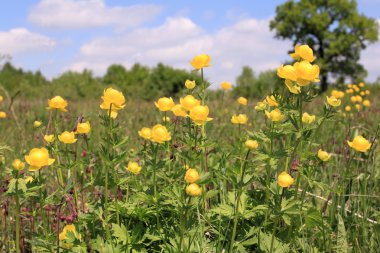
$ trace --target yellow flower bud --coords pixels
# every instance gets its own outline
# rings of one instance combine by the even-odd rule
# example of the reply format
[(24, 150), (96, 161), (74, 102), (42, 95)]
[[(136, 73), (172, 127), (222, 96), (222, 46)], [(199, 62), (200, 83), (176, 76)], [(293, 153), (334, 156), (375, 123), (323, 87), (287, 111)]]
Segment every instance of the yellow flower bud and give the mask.
[(68, 104), (67, 101), (60, 96), (56, 96), (51, 99), (48, 100), (48, 109), (57, 109), (64, 112), (67, 112), (67, 110), (66, 108)]
[(196, 85), (195, 81), (193, 80), (194, 81), (188, 80), (186, 80), (185, 85), (186, 88), (189, 89), (194, 89)]
[(359, 104), (360, 103), (363, 101), (363, 98), (359, 95), (356, 96), (356, 100)]
[(359, 135), (354, 138), (352, 142), (348, 141), (347, 141), (349, 146), (357, 151), (362, 152), (366, 152), (371, 147), (371, 143), (366, 139), (362, 136)]
[(345, 111), (349, 112), (350, 110), (351, 112), (351, 106), (346, 106), (345, 109)]
[(44, 135), (44, 140), (48, 143), (49, 143), (53, 142), (55, 138), (53, 134), (51, 135)]
[(246, 124), (248, 120), (248, 118), (246, 114), (240, 114), (238, 115), (233, 115), (231, 119), (231, 122), (234, 124)]
[(237, 102), (241, 105), (247, 105), (248, 101), (247, 99), (243, 97), (239, 97), (237, 100)]
[(221, 89), (226, 90), (230, 90), (232, 88), (232, 84), (229, 82), (222, 82), (220, 85)]
[(37, 120), (35, 122), (34, 120), (33, 126), (36, 128), (40, 127), (42, 124), (42, 122)]
[(250, 150), (257, 149), (259, 145), (259, 144), (256, 140), (246, 140), (245, 145), (247, 148), (252, 149)]
[(304, 61), (298, 62), (297, 62), (293, 65), (295, 69), (297, 77), (297, 83), (301, 86), (306, 86), (310, 84), (310, 82), (319, 82), (319, 76), (320, 70), (318, 65), (313, 65), (309, 62), (305, 60)]
[(269, 103), (269, 105), (274, 107), (278, 107), (279, 105), (274, 96), (273, 95), (271, 96), (267, 96), (265, 100), (268, 105)]
[(30, 154), (25, 156), (25, 161), (30, 165), (29, 170), (30, 171), (36, 171), (40, 169), (45, 166), (52, 165), (50, 164), (54, 163), (55, 159), (49, 158), (49, 154), (47, 149), (45, 148), (34, 148), (28, 153)]
[(91, 126), (89, 122), (88, 121), (83, 123), (78, 123), (77, 126), (76, 133), (79, 134), (88, 134), (91, 130)]
[(316, 116), (314, 115), (309, 115), (306, 111), (304, 114), (303, 112), (302, 118), (302, 122), (306, 124), (310, 124), (314, 122), (316, 118)]
[(136, 175), (140, 174), (141, 168), (137, 162), (128, 161), (130, 162), (128, 162), (127, 171), (128, 171)]
[(156, 103), (155, 101), (155, 106), (161, 111), (170, 111), (175, 105), (175, 104), (172, 98), (162, 97), (164, 98), (160, 98)]
[(366, 90), (365, 93), (366, 95), (370, 95), (370, 91), (368, 90)]
[(25, 165), (26, 164), (19, 159), (15, 159), (12, 163), (13, 168), (17, 170), (21, 170), (24, 169)]
[(186, 111), (190, 111), (192, 109), (196, 106), (200, 105), (200, 100), (196, 99), (191, 95), (188, 95), (183, 98), (180, 98), (180, 103), (182, 106)]
[(198, 69), (197, 70), (202, 68), (209, 67), (210, 65), (210, 61), (211, 59), (209, 55), (205, 54), (201, 54), (196, 56), (190, 62), (194, 69)]
[(67, 144), (72, 144), (76, 142), (78, 140), (75, 137), (75, 133), (73, 132), (64, 131), (61, 135), (58, 135), (58, 138), (60, 142)]
[(267, 105), (267, 103), (265, 102), (258, 102), (254, 109), (257, 111), (264, 111), (266, 109)]
[(173, 114), (178, 117), (185, 117), (187, 116), (187, 112), (186, 111), (184, 107), (183, 109), (183, 106), (179, 104), (178, 104), (176, 105), (172, 108), (172, 110)]
[[(125, 107), (125, 98), (122, 92), (119, 91), (110, 87), (106, 89), (105, 89), (103, 93), (103, 96), (101, 97), (103, 101), (100, 106), (101, 109), (106, 110), (109, 112), (110, 109), (114, 112), (121, 109)], [(117, 115), (117, 113), (116, 112), (115, 119)]]
[(356, 104), (355, 106), (358, 111), (361, 110), (361, 105), (360, 104)]
[(152, 136), (152, 132), (150, 128), (144, 127), (139, 131), (138, 132), (139, 136), (147, 140), (150, 140)]
[(193, 121), (193, 122), (198, 125), (202, 125), (209, 121), (210, 121), (213, 119), (208, 117), (209, 113), (209, 109), (208, 106), (206, 106), (198, 105), (191, 109), (189, 116)]
[(196, 197), (196, 196), (200, 196), (202, 192), (202, 189), (195, 183), (191, 183), (193, 184), (189, 184), (186, 188), (186, 192), (188, 195)]
[(167, 131), (166, 127), (160, 124), (156, 124), (151, 130), (151, 139), (153, 142), (162, 143), (166, 142), (171, 140), (171, 136), (170, 132)]
[(344, 97), (344, 92), (336, 90), (333, 90), (331, 93), (331, 95), (337, 97), (335, 98), (340, 99)]
[(294, 183), (294, 181), (293, 177), (286, 172), (283, 172), (279, 174), (277, 180), (278, 185), (284, 188), (287, 187), (288, 187)]
[(192, 184), (190, 183), (194, 183), (199, 180), (199, 174), (196, 169), (193, 169), (191, 168), (186, 171), (185, 176), (184, 178), (186, 182)]
[(350, 99), (352, 103), (356, 103), (357, 101), (357, 97), (356, 96), (352, 96)]
[(162, 118), (163, 122), (170, 122), (170, 117), (167, 116)]
[(285, 115), (277, 108), (271, 111), (272, 112), (265, 111), (265, 113), (268, 118), (269, 119), (274, 122), (278, 122), (283, 120), (285, 117)]
[(327, 102), (330, 106), (335, 107), (340, 106), (341, 102), (341, 100), (336, 98), (335, 96), (329, 96), (331, 97), (327, 97)]
[(323, 149), (319, 149), (318, 152), (318, 158), (325, 162), (329, 160), (331, 158), (331, 154), (327, 153), (328, 152), (321, 150)]
[(370, 107), (371, 104), (369, 100), (365, 100), (364, 99), (363, 104), (365, 107)]
[(307, 45), (295, 45), (295, 52), (289, 55), (296, 60), (305, 60), (309, 62), (312, 62), (316, 59), (315, 58), (313, 54), (313, 50)]
[(0, 118), (2, 119), (7, 117), (7, 114), (5, 112), (1, 111), (0, 112)]
[(366, 95), (364, 91), (361, 91), (360, 93), (360, 97), (361, 95), (362, 97)]
[(359, 87), (364, 87), (365, 86), (363, 82), (360, 82), (359, 85)]

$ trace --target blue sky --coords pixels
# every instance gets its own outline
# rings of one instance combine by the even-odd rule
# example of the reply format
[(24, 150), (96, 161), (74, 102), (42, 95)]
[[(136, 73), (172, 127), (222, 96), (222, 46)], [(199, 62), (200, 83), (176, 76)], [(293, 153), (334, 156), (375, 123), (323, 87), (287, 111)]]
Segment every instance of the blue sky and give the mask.
[[(224, 80), (234, 82), (243, 65), (249, 65), (257, 72), (274, 68), (287, 59), (286, 53), (291, 46), (291, 41), (279, 41), (273, 38), (273, 34), (268, 28), (268, 22), (275, 12), (275, 7), (285, 0), (217, 1), (176, 1), (172, 0), (160, 1), (79, 0), (26, 0), (22, 1), (1, 1), (0, 6), (0, 53), (12, 54), (12, 62), (17, 66), (30, 70), (40, 70), (51, 79), (66, 70), (80, 71), (86, 68), (92, 69), (97, 76), (103, 74), (109, 64), (118, 63), (129, 67), (137, 61), (152, 67), (159, 62), (190, 70), (188, 62), (192, 56), (201, 53), (210, 53), (213, 67), (207, 73), (212, 82), (218, 83)], [(374, 81), (380, 74), (378, 67), (380, 63), (380, 46), (379, 43), (370, 46), (362, 55), (362, 62), (369, 71), (368, 79)], [(359, 12), (380, 20), (380, 0), (358, 0)]]

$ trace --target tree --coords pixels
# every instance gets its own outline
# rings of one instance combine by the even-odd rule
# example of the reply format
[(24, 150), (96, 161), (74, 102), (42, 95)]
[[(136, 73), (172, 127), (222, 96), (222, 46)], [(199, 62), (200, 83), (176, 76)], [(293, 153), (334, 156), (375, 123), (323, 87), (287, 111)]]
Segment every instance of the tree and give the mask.
[(329, 73), (336, 80), (343, 82), (348, 76), (353, 81), (356, 79), (361, 79), (366, 76), (366, 72), (363, 66), (359, 62), (361, 50), (366, 48), (369, 43), (375, 43), (378, 39), (378, 25), (375, 20), (358, 13), (357, 4), (356, 0), (302, 0), (296, 1), (290, 0), (281, 5), (276, 8), (276, 16), (270, 23), (270, 29), (276, 31), (276, 38), (293, 40), (294, 45), (304, 43), (308, 44), (314, 51), (316, 55), (318, 64), (321, 68), (321, 91), (325, 91), (328, 87), (328, 81)]

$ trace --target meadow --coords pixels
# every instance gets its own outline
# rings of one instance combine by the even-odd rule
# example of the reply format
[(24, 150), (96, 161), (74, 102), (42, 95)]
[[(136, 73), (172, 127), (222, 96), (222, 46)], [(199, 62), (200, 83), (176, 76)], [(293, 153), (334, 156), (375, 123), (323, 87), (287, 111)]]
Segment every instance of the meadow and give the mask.
[(278, 66), (277, 75), (284, 85), (258, 101), (232, 95), (230, 82), (223, 82), (217, 92), (211, 90), (205, 78), (212, 59), (207, 55), (196, 55), (189, 64), (199, 73), (200, 81), (183, 80), (183, 91), (180, 98), (160, 97), (150, 102), (123, 95), (114, 84), (96, 97), (84, 100), (66, 100), (64, 92), (48, 98), (45, 94), (29, 99), (12, 98), (4, 88), (0, 89), (2, 97), (0, 118), (0, 187), (1, 220), (0, 225), (0, 252), (263, 252), (378, 252), (380, 241), (379, 168), (380, 102), (377, 88), (361, 82), (331, 89), (327, 93), (319, 94), (318, 85), (320, 72), (312, 51), (306, 44), (295, 48), (292, 65)]

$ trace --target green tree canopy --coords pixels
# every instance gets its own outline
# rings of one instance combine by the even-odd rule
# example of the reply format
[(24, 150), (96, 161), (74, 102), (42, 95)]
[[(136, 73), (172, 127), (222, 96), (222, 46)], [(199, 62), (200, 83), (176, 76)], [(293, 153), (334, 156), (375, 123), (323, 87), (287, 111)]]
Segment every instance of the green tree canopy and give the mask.
[(293, 39), (294, 45), (307, 43), (314, 51), (317, 58), (317, 62), (321, 68), (321, 90), (324, 91), (328, 88), (328, 77), (330, 76), (343, 83), (347, 77), (354, 81), (366, 77), (366, 72), (364, 68), (359, 62), (361, 50), (366, 48), (367, 44), (378, 41), (378, 25), (376, 21), (363, 15), (358, 12), (357, 3), (355, 0), (301, 0), (297, 1), (289, 0), (276, 8), (276, 16), (270, 23), (270, 28), (276, 30), (276, 37), (282, 39)]

